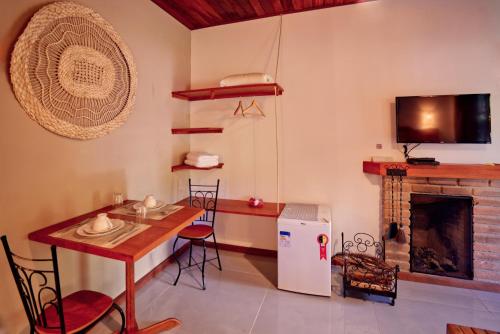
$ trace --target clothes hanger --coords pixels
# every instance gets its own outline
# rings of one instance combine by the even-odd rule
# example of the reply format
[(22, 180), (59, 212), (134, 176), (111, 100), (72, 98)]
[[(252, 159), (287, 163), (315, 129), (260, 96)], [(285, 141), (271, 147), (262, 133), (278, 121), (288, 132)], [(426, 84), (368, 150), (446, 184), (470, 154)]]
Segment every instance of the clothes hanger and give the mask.
[(266, 116), (263, 111), (257, 103), (255, 99), (254, 99), (250, 105), (246, 108), (242, 110), (242, 112), (243, 116), (245, 112), (253, 107), (255, 107), (264, 118)]
[(238, 105), (233, 114), (235, 116), (237, 115), (238, 111), (242, 110), (241, 111), (242, 115), (245, 116), (244, 113), (244, 109), (242, 103), (242, 101), (240, 100)]

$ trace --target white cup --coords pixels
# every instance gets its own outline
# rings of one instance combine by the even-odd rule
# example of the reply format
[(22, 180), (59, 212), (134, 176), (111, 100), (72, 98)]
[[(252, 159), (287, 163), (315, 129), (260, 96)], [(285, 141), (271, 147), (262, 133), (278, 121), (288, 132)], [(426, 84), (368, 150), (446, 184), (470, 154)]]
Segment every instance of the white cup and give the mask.
[(148, 208), (153, 208), (157, 205), (157, 201), (152, 194), (146, 196), (143, 202), (145, 207)]
[(103, 232), (108, 230), (112, 228), (112, 224), (110, 219), (108, 218), (106, 213), (101, 213), (97, 215), (97, 216), (94, 220), (91, 227), (93, 231), (98, 232)]

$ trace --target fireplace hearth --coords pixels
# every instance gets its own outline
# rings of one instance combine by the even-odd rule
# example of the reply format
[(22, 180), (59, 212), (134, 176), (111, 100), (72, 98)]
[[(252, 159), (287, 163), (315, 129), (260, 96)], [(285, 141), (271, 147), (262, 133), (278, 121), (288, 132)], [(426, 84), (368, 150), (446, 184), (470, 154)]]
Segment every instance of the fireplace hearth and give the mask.
[(469, 196), (458, 196), (412, 193), (410, 201), (410, 271), (415, 272), (466, 279), (473, 279), (473, 241), (472, 220), (473, 198)]

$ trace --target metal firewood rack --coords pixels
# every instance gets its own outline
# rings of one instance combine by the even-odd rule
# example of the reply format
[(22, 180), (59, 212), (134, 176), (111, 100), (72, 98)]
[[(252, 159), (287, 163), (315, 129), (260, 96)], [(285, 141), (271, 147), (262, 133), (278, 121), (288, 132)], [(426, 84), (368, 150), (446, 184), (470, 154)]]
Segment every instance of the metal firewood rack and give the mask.
[(378, 242), (370, 234), (364, 233), (359, 233), (355, 234), (353, 240), (344, 241), (344, 233), (342, 233), (342, 244), (341, 263), (343, 267), (343, 296), (345, 298), (349, 290), (357, 291), (370, 294), (385, 296), (390, 298), (390, 304), (394, 306), (397, 295), (397, 282), (399, 266), (390, 266), (385, 261), (385, 240), (382, 236), (382, 241)]

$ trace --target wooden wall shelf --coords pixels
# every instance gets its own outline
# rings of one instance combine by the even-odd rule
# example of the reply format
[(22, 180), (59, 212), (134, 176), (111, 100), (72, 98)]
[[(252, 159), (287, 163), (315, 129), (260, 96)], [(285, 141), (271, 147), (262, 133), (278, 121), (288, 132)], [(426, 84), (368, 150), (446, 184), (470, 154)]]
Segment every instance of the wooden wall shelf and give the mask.
[(198, 134), (217, 133), (221, 133), (223, 132), (223, 128), (172, 128), (171, 130), (172, 134)]
[(363, 161), (363, 172), (365, 173), (386, 176), (387, 174), (387, 169), (396, 166), (407, 168), (407, 176), (412, 177), (450, 178), (475, 179), (500, 179), (500, 164), (442, 164), (437, 166), (419, 165), (411, 165), (404, 162), (381, 162)]
[[(264, 206), (260, 208), (253, 208), (248, 206), (248, 202), (243, 200), (221, 199), (217, 199), (217, 212), (221, 212), (225, 213), (234, 214), (266, 217), (277, 218), (281, 213), (285, 205), (284, 203), (280, 203), (279, 206), (275, 203), (264, 203)], [(189, 206), (189, 198), (186, 198), (176, 203), (176, 204), (185, 206)]]
[(277, 83), (272, 83), (268, 84), (260, 84), (244, 85), (224, 87), (218, 87), (179, 91), (172, 91), (172, 97), (192, 101), (218, 99), (231, 98), (244, 97), (259, 96), (280, 95), (284, 92), (283, 88)]
[(202, 167), (204, 168), (192, 166), (184, 164), (182, 164), (174, 166), (171, 167), (171, 171), (174, 172), (184, 170), (203, 170), (220, 169), (223, 167), (224, 163), (220, 163), (216, 166), (210, 167)]

